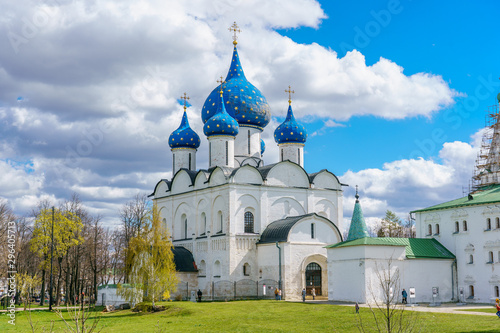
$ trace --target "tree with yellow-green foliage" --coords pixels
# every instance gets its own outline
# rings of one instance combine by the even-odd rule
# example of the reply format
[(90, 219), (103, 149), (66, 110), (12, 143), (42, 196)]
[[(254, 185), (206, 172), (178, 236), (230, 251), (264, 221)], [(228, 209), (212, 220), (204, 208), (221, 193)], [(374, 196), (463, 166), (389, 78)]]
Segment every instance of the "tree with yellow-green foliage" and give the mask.
[(33, 236), (31, 242), (31, 250), (41, 258), (40, 268), (42, 272), (41, 281), (41, 295), (40, 304), (43, 305), (44, 297), (46, 272), (50, 267), (52, 236), (52, 223), (53, 225), (53, 257), (58, 258), (63, 257), (71, 247), (77, 245), (83, 241), (81, 234), (83, 225), (79, 216), (74, 213), (57, 209), (52, 210), (47, 203), (42, 203), (35, 220), (33, 230)]
[(34, 291), (40, 286), (41, 282), (41, 278), (36, 275), (32, 276), (26, 273), (17, 273), (16, 276), (16, 282), (18, 290), (19, 290), (20, 296), (24, 304), (24, 310), (26, 310), (27, 305), (31, 302), (30, 298)]
[(149, 211), (146, 220), (137, 236), (131, 239), (128, 249), (128, 254), (125, 265), (129, 279), (129, 283), (126, 287), (118, 284), (118, 293), (124, 297), (127, 301), (133, 304), (140, 302), (143, 298), (150, 299), (153, 304), (161, 298), (170, 298), (170, 291), (175, 291), (178, 281), (176, 273), (171, 243), (168, 232), (162, 225), (156, 204)]

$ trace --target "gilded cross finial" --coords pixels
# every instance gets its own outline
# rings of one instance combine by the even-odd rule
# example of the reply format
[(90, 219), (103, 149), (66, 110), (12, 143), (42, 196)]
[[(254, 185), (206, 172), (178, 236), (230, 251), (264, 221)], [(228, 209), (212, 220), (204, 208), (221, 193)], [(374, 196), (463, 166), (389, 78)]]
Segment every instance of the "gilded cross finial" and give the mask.
[(233, 32), (233, 44), (236, 45), (237, 43), (237, 33), (241, 33), (241, 31), (235, 21), (232, 26), (228, 29), (231, 32)]
[(356, 195), (355, 193), (356, 202), (360, 201), (357, 199), (359, 199), (358, 190), (358, 185), (355, 186), (356, 190)]
[(291, 90), (291, 86), (289, 86), (287, 91), (286, 89), (285, 92), (287, 92), (289, 95), (289, 99), (288, 101), (290, 106), (291, 104), (291, 94), (295, 93), (294, 90)]
[(223, 78), (223, 76), (221, 76), (219, 81), (218, 79), (217, 81), (220, 85), (220, 94), (222, 97), (223, 92), (223, 88), (222, 86), (225, 82)]
[(183, 105), (184, 103), (184, 109), (186, 112), (187, 104), (187, 100), (191, 99), (190, 98), (190, 96), (189, 98), (185, 92), (183, 96), (180, 96), (182, 97), (180, 98), (184, 100)]

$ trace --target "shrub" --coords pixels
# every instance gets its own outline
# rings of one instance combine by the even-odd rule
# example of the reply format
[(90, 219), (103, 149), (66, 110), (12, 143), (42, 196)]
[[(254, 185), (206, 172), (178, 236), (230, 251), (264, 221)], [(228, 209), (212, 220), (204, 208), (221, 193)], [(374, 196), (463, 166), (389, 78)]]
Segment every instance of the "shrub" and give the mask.
[(151, 312), (155, 312), (164, 311), (165, 309), (165, 307), (160, 305), (154, 305), (154, 307), (151, 303), (141, 302), (142, 303), (138, 303), (132, 310), (134, 312), (144, 312), (148, 313)]

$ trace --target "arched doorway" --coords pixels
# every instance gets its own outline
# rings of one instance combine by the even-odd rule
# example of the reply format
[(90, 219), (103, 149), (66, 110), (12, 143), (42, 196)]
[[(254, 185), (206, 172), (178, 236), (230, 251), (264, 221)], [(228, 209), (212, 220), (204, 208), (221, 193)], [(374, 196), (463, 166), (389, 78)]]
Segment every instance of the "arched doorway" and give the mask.
[(314, 262), (308, 264), (305, 271), (306, 291), (307, 294), (310, 295), (313, 288), (315, 289), (315, 292), (317, 296), (321, 295), (321, 269), (320, 265)]

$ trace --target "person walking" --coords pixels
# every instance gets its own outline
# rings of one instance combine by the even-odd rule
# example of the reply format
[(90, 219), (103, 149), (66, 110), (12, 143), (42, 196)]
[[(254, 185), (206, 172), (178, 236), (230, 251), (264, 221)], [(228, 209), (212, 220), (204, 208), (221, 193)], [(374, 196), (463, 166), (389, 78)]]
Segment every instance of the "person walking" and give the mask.
[(278, 289), (278, 299), (280, 302), (282, 295), (282, 290), (280, 289)]
[(405, 289), (403, 289), (402, 294), (402, 304), (407, 304), (407, 293)]
[(198, 298), (198, 302), (201, 302), (202, 296), (202, 292), (200, 288), (197, 293)]
[(276, 286), (274, 293), (275, 295), (275, 300), (278, 300), (278, 292), (279, 294), (278, 289)]
[(500, 319), (500, 300), (497, 298), (495, 303), (496, 309), (497, 310), (496, 314)]
[(303, 288), (302, 293), (302, 298), (303, 302), (305, 302), (306, 294), (306, 290), (307, 289)]
[(316, 292), (315, 294), (315, 289), (313, 286), (311, 293), (313, 300), (315, 300)]
[(359, 305), (357, 301), (355, 304), (355, 308), (356, 314), (359, 314)]

